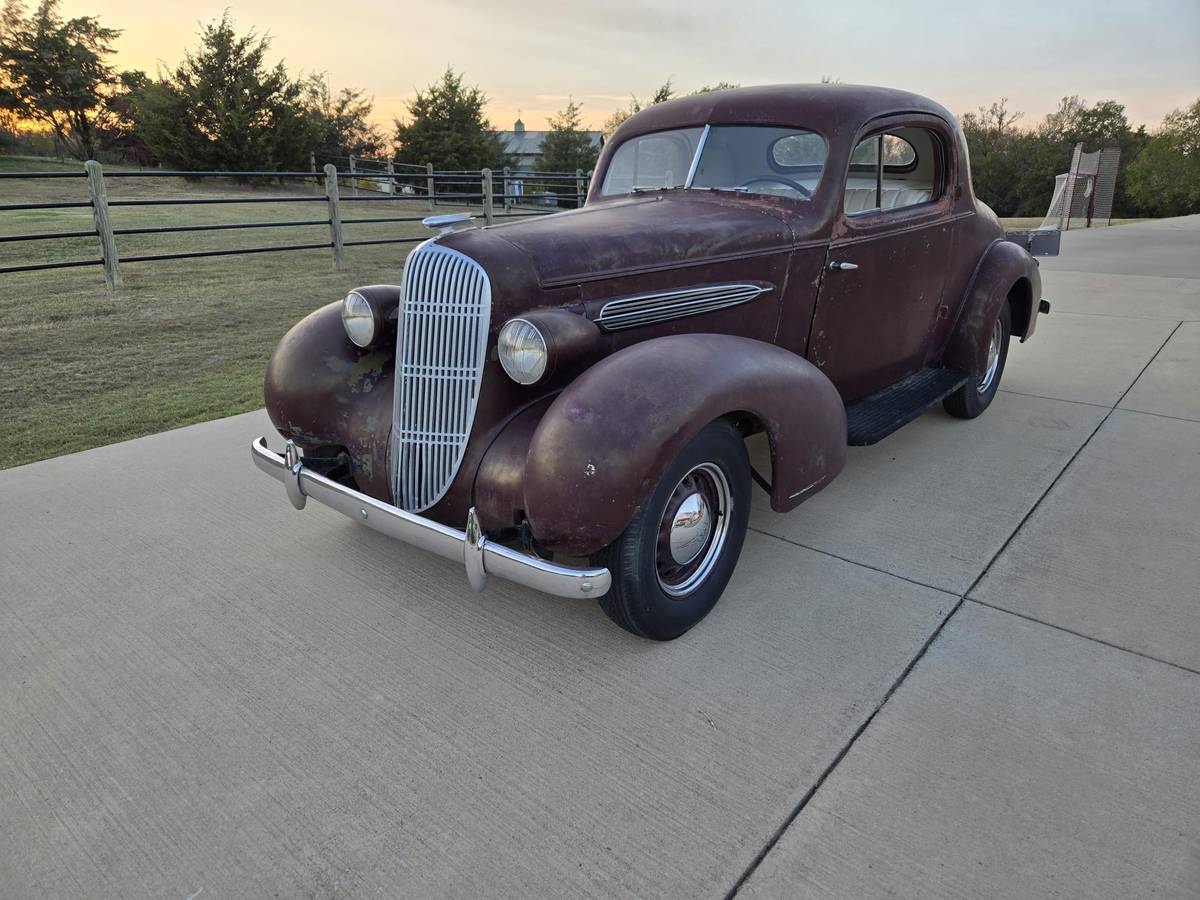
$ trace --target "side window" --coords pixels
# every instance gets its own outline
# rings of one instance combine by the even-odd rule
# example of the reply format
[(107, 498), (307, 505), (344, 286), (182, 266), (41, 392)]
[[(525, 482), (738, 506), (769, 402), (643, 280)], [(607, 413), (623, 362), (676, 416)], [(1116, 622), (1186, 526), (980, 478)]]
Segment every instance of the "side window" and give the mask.
[(922, 128), (908, 127), (870, 136), (859, 143), (852, 154), (845, 193), (845, 212), (852, 215), (868, 212), (895, 210), (931, 202), (941, 195), (945, 168), (941, 141), (932, 131)]

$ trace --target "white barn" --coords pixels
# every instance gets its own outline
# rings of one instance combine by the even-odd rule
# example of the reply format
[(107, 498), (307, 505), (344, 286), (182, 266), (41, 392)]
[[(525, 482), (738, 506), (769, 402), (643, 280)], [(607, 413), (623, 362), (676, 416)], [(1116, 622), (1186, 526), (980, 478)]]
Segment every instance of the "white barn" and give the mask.
[[(542, 155), (541, 144), (550, 131), (535, 131), (527, 130), (522, 120), (517, 118), (512, 131), (497, 132), (508, 153), (513, 158), (512, 167), (514, 171), (527, 172), (534, 171), (536, 162)], [(601, 143), (601, 131), (588, 131), (586, 133), (593, 144), (598, 147)]]

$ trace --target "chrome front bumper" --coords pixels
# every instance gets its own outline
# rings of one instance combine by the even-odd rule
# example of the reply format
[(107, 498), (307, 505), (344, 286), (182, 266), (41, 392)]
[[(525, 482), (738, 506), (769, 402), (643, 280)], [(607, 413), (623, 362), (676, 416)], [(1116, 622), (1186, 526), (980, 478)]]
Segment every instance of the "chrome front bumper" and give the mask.
[(477, 591), (483, 589), (488, 575), (493, 575), (557, 596), (582, 599), (601, 597), (608, 591), (612, 579), (607, 568), (582, 569), (559, 566), (490, 541), (482, 533), (473, 509), (469, 512), (466, 531), (460, 531), (387, 504), (331, 480), (305, 467), (293, 442), (289, 441), (284, 456), (268, 449), (265, 436), (252, 442), (252, 459), (259, 468), (285, 485), (288, 497), (297, 509), (303, 509), (307, 499), (311, 498), (392, 538), (464, 564), (470, 585)]

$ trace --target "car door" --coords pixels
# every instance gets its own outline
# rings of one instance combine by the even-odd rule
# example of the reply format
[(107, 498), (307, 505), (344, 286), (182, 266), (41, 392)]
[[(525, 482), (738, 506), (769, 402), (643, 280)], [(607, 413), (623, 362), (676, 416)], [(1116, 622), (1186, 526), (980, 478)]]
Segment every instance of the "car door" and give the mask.
[(834, 228), (819, 288), (807, 357), (834, 382), (846, 403), (867, 396), (922, 368), (937, 323), (952, 240), (954, 198), (946, 186), (955, 184), (952, 134), (944, 121), (930, 115), (881, 120), (863, 129), (848, 167), (843, 208)]

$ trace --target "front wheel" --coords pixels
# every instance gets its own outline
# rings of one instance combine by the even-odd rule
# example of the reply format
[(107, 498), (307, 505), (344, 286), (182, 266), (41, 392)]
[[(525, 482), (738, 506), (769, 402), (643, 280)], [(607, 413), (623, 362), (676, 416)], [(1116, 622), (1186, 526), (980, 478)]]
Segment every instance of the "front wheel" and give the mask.
[(613, 584), (599, 604), (615, 623), (638, 636), (664, 641), (679, 637), (705, 617), (719, 599), (736, 565), (747, 529), (751, 495), (750, 465), (743, 438), (730, 423), (721, 420), (706, 427), (680, 452), (625, 531), (610, 546), (593, 557), (593, 563), (609, 567)]
[(956, 391), (945, 398), (943, 402), (944, 409), (951, 415), (959, 418), (968, 419), (977, 417), (990, 405), (997, 391), (1006, 362), (1009, 347), (1011, 330), (1011, 306), (1005, 301), (994, 324), (989, 344), (985, 369), (976, 380), (970, 380)]

